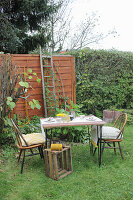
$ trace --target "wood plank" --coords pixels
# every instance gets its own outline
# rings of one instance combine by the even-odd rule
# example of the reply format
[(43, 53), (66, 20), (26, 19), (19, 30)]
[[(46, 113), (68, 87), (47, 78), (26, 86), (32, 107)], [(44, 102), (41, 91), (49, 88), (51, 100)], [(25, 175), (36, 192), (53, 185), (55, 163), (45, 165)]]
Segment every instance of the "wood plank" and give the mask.
[(63, 158), (62, 153), (63, 152), (59, 153), (59, 158), (60, 168), (63, 169)]
[[(59, 67), (59, 68), (57, 68), (57, 70), (56, 69), (54, 69), (54, 73), (57, 75), (58, 75), (58, 73), (61, 75), (62, 73), (68, 73), (69, 72), (69, 73), (72, 73), (72, 66), (69, 67)], [(58, 71), (57, 71), (58, 70)]]
[[(44, 114), (43, 108), (40, 110), (37, 109), (33, 110), (32, 109), (28, 111), (28, 114), (29, 118), (30, 118), (36, 115), (38, 116), (42, 116), (40, 117), (44, 116), (43, 112)], [(13, 111), (18, 115), (19, 118), (25, 118), (26, 116), (26, 112), (23, 108), (23, 110), (17, 110)]]
[(57, 67), (71, 67), (71, 62), (69, 61), (63, 61), (65, 60), (62, 61), (54, 62), (54, 65)]
[[(63, 84), (64, 88), (65, 86), (69, 86), (72, 87), (71, 84), (71, 78), (70, 80), (66, 79), (67, 80), (63, 80)], [(60, 82), (55, 82), (55, 85), (58, 89), (58, 87), (62, 87), (62, 83)], [(51, 80), (47, 83), (50, 85), (52, 85), (52, 81)]]
[(44, 150), (44, 158), (45, 170), (46, 176), (50, 177), (49, 176), (49, 167), (48, 158), (48, 154), (46, 150)]
[(63, 174), (67, 172), (67, 170), (63, 169), (64, 170), (60, 170), (58, 173), (59, 175)]
[(33, 66), (31, 65), (36, 66), (34, 65), (40, 66), (40, 63), (38, 59), (36, 59), (32, 60), (34, 59), (30, 60), (30, 58), (26, 58), (22, 57), (24, 58), (19, 58), (15, 59), (17, 58), (14, 59), (13, 57), (12, 62), (15, 63), (16, 63), (20, 65), (24, 64), (25, 68), (27, 65), (29, 69), (29, 65)]
[[(27, 94), (32, 94), (36, 93), (36, 96), (38, 94), (42, 94), (42, 86), (41, 88), (39, 83), (39, 86), (37, 83), (36, 87), (32, 88), (29, 88), (27, 92)], [(37, 86), (38, 86), (38, 87), (37, 88)]]
[[(20, 111), (26, 110), (25, 109), (26, 106), (25, 103), (20, 103), (22, 104), (17, 104), (15, 108), (16, 109)], [(28, 111), (33, 110), (29, 104), (27, 104), (27, 107)], [(39, 110), (40, 112), (43, 108), (43, 103), (41, 101), (40, 104), (41, 108)], [(33, 109), (37, 109), (37, 110), (39, 109), (35, 108)]]
[(40, 65), (36, 66), (31, 65), (33, 66), (30, 67), (26, 67), (26, 71), (28, 68), (30, 68), (32, 69), (32, 73), (35, 72), (33, 73), (37, 73), (37, 75), (42, 73), (41, 72)]
[(38, 60), (41, 58), (39, 57), (41, 56), (37, 55), (32, 54), (34, 55), (30, 54), (17, 54), (19, 55), (12, 54), (11, 57), (12, 55), (12, 59), (17, 61), (20, 60), (25, 60), (23, 61), (28, 60)]
[(32, 109), (29, 110), (29, 116), (35, 116), (33, 115), (43, 116), (43, 112), (44, 114), (43, 109), (43, 108), (39, 110), (40, 109), (35, 108), (34, 110)]
[[(28, 98), (28, 102), (34, 99), (38, 100), (40, 104), (44, 105), (43, 104), (42, 99), (42, 94), (37, 94), (39, 95), (33, 94), (31, 94)], [(25, 99), (19, 98), (18, 102), (17, 100), (16, 106), (18, 106), (19, 103), (20, 105), (23, 104), (25, 104)], [(30, 94), (29, 92), (28, 94)]]
[(69, 148), (68, 151), (68, 155), (69, 167), (69, 171), (70, 171), (74, 170), (72, 168), (72, 159), (71, 152), (71, 148)]
[(31, 85), (33, 89), (37, 87), (38, 88), (42, 88), (42, 83), (40, 83), (42, 82), (38, 83), (35, 81), (36, 82), (31, 82)]
[(67, 160), (66, 151), (63, 152), (64, 162), (64, 169), (67, 170)]
[(53, 180), (54, 176), (53, 169), (52, 156), (52, 154), (49, 150), (48, 154), (49, 160), (50, 174), (50, 178), (52, 178)]
[(61, 179), (72, 173), (72, 171), (70, 171), (60, 176), (59, 179)]
[(57, 156), (54, 152), (53, 154), (53, 158), (54, 164), (54, 179), (58, 180), (58, 175), (59, 177), (58, 173), (58, 169)]
[(39, 57), (41, 55), (39, 54), (11, 54), (12, 57), (30, 57), (28, 56), (33, 57)]
[(62, 81), (64, 79), (70, 80), (69, 79), (71, 80), (72, 75), (68, 73), (66, 74), (61, 74)]
[(54, 62), (59, 61), (67, 61), (72, 57), (74, 56), (64, 56), (58, 55), (60, 56), (53, 56), (53, 58)]

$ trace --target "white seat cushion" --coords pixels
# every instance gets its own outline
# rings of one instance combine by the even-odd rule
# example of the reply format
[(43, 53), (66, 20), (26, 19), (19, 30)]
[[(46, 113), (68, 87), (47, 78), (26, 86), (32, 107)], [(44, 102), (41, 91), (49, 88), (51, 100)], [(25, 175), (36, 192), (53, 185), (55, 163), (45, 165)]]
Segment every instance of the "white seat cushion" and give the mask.
[(118, 136), (120, 132), (120, 130), (114, 127), (104, 126), (102, 128), (102, 139), (121, 139), (122, 138), (120, 134), (119, 138)]
[[(31, 145), (40, 144), (44, 144), (45, 142), (45, 137), (40, 133), (30, 133), (32, 134), (28, 134), (24, 135), (23, 133), (23, 136), (25, 140), (29, 146)], [(22, 146), (26, 146), (25, 142), (21, 139), (22, 145)]]

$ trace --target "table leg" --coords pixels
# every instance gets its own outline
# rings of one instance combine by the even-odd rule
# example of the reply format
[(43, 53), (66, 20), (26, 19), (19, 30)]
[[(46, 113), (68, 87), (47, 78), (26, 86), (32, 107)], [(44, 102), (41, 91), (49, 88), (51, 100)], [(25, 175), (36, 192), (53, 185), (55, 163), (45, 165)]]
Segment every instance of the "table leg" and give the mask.
[(102, 152), (101, 143), (102, 145), (102, 126), (100, 126), (100, 136), (99, 140), (100, 150), (99, 154), (100, 152), (99, 157), (99, 168), (101, 166), (101, 162)]
[(90, 134), (89, 127), (88, 125), (88, 130), (89, 142), (89, 147), (90, 145)]
[[(97, 146), (98, 150), (98, 163), (99, 161), (99, 140), (98, 138), (97, 144), (98, 148)], [(99, 131), (99, 126), (95, 127), (98, 129), (96, 129), (97, 139), (98, 137), (99, 133), (98, 135)], [(96, 148), (95, 149), (96, 151)]]
[(52, 129), (51, 127), (51, 132), (50, 141), (50, 145), (51, 147), (52, 137)]
[[(46, 149), (48, 146), (48, 129), (45, 129), (46, 139)], [(50, 141), (49, 145), (51, 146), (52, 136), (52, 127), (51, 130), (50, 137)]]
[(47, 148), (47, 131), (49, 130), (45, 129), (46, 139), (46, 150)]

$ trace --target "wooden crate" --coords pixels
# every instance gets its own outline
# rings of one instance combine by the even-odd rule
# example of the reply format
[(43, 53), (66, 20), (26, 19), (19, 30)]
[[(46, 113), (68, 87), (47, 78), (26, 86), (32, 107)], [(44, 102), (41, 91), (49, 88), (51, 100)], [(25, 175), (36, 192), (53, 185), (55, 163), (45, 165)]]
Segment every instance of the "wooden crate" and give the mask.
[(66, 147), (63, 147), (62, 151), (51, 151), (51, 149), (45, 149), (44, 152), (44, 156), (45, 168), (46, 176), (47, 176), (55, 180), (61, 179), (62, 178), (72, 173), (72, 165), (71, 148), (68, 146), (64, 146)]

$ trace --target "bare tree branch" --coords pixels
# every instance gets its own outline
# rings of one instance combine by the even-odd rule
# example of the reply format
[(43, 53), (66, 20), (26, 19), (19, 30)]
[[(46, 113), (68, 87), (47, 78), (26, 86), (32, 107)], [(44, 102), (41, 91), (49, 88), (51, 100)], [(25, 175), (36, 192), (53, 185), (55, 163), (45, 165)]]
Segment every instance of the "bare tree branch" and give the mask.
[(95, 43), (95, 44), (107, 37), (111, 34), (116, 34), (116, 30), (110, 31), (106, 34), (100, 33), (95, 31), (98, 26), (98, 19), (95, 13), (93, 15), (86, 18), (87, 19), (82, 20), (80, 24), (78, 25), (76, 30), (73, 30), (74, 34), (70, 36), (70, 49), (78, 49), (91, 46), (89, 45)]

